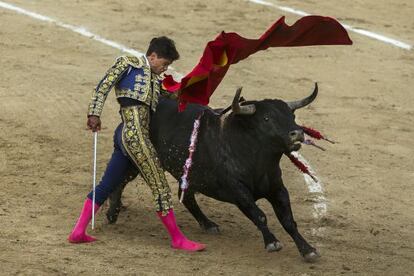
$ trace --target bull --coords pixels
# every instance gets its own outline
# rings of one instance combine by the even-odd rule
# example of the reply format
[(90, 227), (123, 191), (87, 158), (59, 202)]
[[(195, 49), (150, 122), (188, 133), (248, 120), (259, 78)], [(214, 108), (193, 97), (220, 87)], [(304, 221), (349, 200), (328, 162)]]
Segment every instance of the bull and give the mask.
[[(268, 228), (265, 214), (256, 204), (257, 200), (265, 198), (271, 204), (276, 215), (281, 224), (294, 241), (300, 253), (306, 261), (312, 262), (320, 257), (318, 251), (308, 243), (299, 232), (292, 213), (288, 190), (283, 183), (280, 162), (283, 154), (299, 150), (304, 139), (304, 132), (295, 122), (294, 111), (311, 103), (317, 96), (318, 88), (316, 83), (315, 88), (311, 95), (299, 101), (290, 102), (274, 99), (268, 99), (257, 101), (240, 101), (241, 87), (237, 91), (230, 109), (220, 110), (194, 104), (190, 104), (184, 112), (177, 112), (177, 101), (164, 98), (160, 100), (157, 110), (152, 116), (150, 130), (152, 140), (163, 166), (178, 181), (183, 173), (183, 165), (188, 155), (189, 142), (195, 120), (201, 115), (197, 146), (193, 156), (193, 163), (189, 176), (190, 185), (182, 201), (184, 205), (204, 230), (211, 233), (219, 233), (219, 226), (203, 213), (193, 195), (198, 192), (217, 200), (234, 204), (255, 224), (262, 234), (266, 251), (270, 252), (282, 250), (283, 245)], [(107, 215), (109, 223), (115, 223), (121, 207), (121, 196), (124, 186), (140, 173), (132, 168), (129, 175), (121, 186), (110, 195), (110, 205)], [(180, 188), (177, 195), (181, 196)]]

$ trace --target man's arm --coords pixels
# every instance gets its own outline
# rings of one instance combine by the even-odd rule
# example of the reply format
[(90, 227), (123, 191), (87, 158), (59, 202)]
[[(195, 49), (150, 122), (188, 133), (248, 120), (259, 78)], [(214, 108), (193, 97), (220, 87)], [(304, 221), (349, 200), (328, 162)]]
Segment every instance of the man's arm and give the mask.
[(112, 67), (108, 70), (103, 78), (98, 85), (93, 91), (91, 99), (88, 110), (88, 116), (95, 116), (99, 117), (102, 112), (104, 103), (109, 92), (118, 80), (127, 69), (129, 65), (123, 57), (120, 57)]
[(127, 69), (129, 65), (123, 57), (120, 57), (112, 67), (108, 70), (103, 78), (98, 85), (93, 91), (90, 103), (89, 102), (88, 114), (87, 127), (94, 132), (101, 130), (101, 122), (100, 118), (106, 98), (112, 88)]

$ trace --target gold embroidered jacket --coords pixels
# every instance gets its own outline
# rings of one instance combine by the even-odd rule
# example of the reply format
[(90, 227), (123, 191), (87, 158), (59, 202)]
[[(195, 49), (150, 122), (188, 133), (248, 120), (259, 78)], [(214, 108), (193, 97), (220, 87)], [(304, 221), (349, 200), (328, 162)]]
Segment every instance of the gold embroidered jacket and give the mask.
[(173, 95), (163, 89), (161, 85), (162, 81), (161, 77), (151, 72), (150, 68), (146, 63), (145, 57), (126, 56), (122, 56), (117, 59), (115, 63), (106, 73), (104, 77), (93, 92), (88, 110), (88, 116), (91, 115), (100, 116), (102, 112), (105, 100), (111, 90), (115, 85), (115, 93), (117, 98), (121, 97), (125, 97), (137, 100), (149, 106), (154, 112), (158, 103), (158, 98), (160, 94), (172, 97)]

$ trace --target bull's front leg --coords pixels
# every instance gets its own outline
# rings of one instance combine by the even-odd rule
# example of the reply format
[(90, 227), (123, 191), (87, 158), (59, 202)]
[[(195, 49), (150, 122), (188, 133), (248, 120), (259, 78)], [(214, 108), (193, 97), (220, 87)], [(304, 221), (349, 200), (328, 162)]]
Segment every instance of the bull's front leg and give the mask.
[[(201, 228), (210, 234), (217, 234), (220, 232), (219, 227), (217, 224), (212, 221), (203, 213), (198, 204), (195, 198), (194, 193), (193, 191), (189, 190), (185, 192), (185, 195), (183, 199), (183, 203), (184, 205), (198, 222)], [(179, 199), (181, 196), (181, 190), (179, 187), (178, 195)]]
[(289, 196), (289, 193), (281, 181), (277, 186), (277, 189), (271, 193), (271, 195), (268, 199), (272, 206), (281, 224), (286, 231), (292, 238), (301, 254), (304, 257), (305, 261), (312, 262), (316, 261), (320, 256), (317, 250), (310, 245), (302, 236), (297, 229), (297, 225), (293, 217)]
[(109, 199), (109, 206), (108, 210), (106, 214), (109, 224), (115, 224), (117, 220), (122, 207), (123, 207), (122, 201), (121, 199), (123, 191), (126, 185), (134, 179), (136, 178), (139, 172), (135, 167), (131, 166), (128, 170), (121, 184), (115, 188), (113, 192), (110, 194)]
[[(243, 186), (238, 185), (237, 189), (231, 190), (236, 199), (236, 204), (241, 211), (255, 224), (262, 233), (265, 246), (265, 249), (269, 252), (279, 251), (283, 248), (283, 244), (271, 233), (267, 225), (267, 219), (263, 211), (257, 206), (253, 197), (248, 189)], [(234, 192), (237, 191), (237, 193)]]

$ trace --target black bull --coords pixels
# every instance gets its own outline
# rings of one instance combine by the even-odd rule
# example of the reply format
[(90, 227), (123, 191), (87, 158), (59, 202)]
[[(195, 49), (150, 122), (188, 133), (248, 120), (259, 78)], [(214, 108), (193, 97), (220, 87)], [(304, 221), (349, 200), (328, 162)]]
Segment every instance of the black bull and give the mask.
[[(201, 210), (193, 193), (198, 192), (214, 199), (234, 204), (256, 225), (263, 235), (265, 247), (268, 251), (279, 251), (283, 245), (268, 229), (266, 216), (256, 204), (257, 200), (264, 198), (270, 202), (281, 224), (293, 239), (302, 256), (308, 261), (316, 260), (320, 255), (299, 233), (293, 217), (288, 191), (283, 183), (281, 169), (279, 163), (283, 154), (299, 149), (304, 137), (303, 131), (295, 122), (294, 110), (311, 103), (317, 95), (317, 85), (314, 92), (303, 100), (287, 103), (281, 100), (239, 101), (241, 88), (237, 92), (230, 110), (213, 110), (207, 107), (190, 104), (184, 112), (177, 113), (177, 102), (169, 99), (161, 99), (158, 107), (151, 120), (151, 138), (163, 166), (178, 181), (183, 173), (183, 165), (189, 154), (188, 148), (194, 122), (202, 112), (196, 150), (193, 156), (193, 163), (189, 176), (190, 185), (184, 196), (183, 203), (204, 230), (211, 233), (219, 232), (218, 225), (209, 219)], [(107, 216), (110, 223), (115, 223), (121, 206), (121, 196), (124, 186), (138, 175), (138, 171), (131, 171), (124, 184), (110, 195), (110, 206)]]

